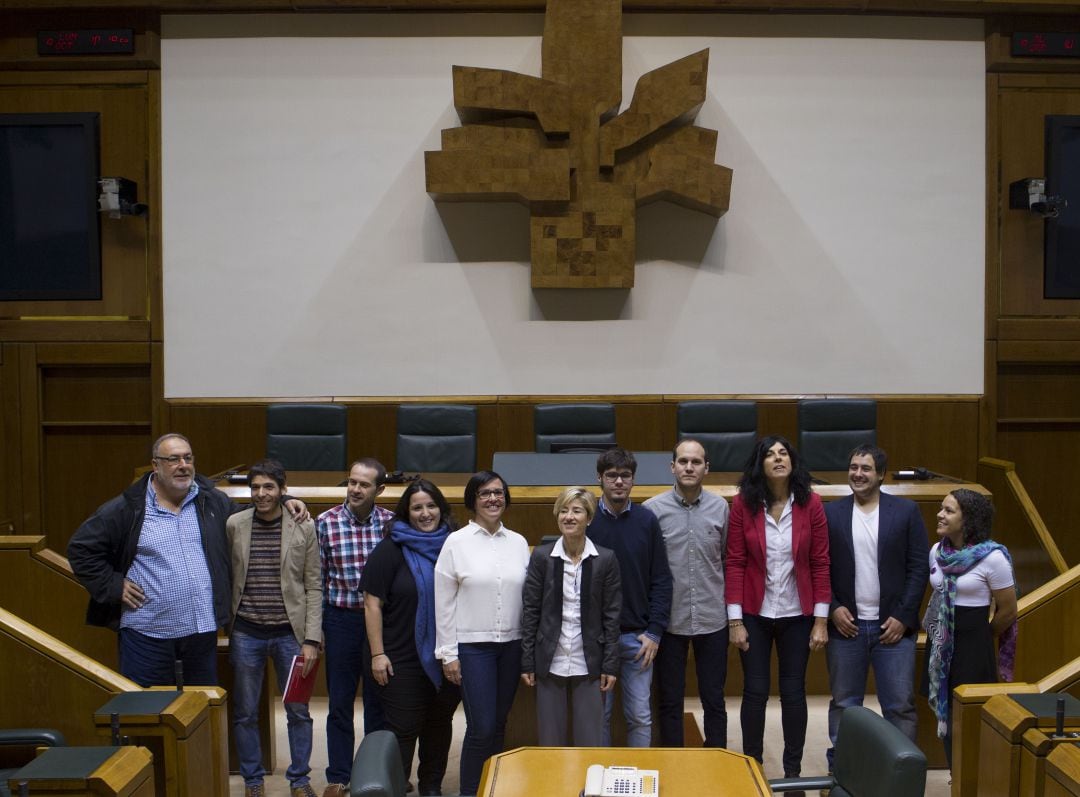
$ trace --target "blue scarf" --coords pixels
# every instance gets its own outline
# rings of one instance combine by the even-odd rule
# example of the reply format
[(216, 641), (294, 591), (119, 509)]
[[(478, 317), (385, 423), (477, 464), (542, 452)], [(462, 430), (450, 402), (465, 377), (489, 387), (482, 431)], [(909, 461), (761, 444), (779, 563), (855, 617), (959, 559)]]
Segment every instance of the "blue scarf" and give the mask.
[(445, 522), (434, 531), (429, 533), (418, 531), (402, 521), (395, 521), (389, 536), (400, 548), (415, 582), (417, 593), (417, 608), (415, 634), (416, 648), (424, 671), (437, 689), (441, 687), (442, 677), (441, 668), (435, 658), (434, 567), (440, 552), (451, 531)]
[[(937, 734), (941, 739), (946, 735), (949, 706), (949, 675), (954, 647), (955, 621), (955, 604), (958, 578), (995, 550), (1000, 550), (1012, 566), (1012, 559), (1006, 547), (989, 539), (957, 550), (946, 537), (939, 544), (936, 561), (944, 577), (941, 589), (933, 590), (924, 620), (929, 646), (929, 703), (937, 718)], [(1001, 635), (998, 660), (1000, 678), (1005, 681), (1012, 681), (1016, 639), (1016, 622)]]

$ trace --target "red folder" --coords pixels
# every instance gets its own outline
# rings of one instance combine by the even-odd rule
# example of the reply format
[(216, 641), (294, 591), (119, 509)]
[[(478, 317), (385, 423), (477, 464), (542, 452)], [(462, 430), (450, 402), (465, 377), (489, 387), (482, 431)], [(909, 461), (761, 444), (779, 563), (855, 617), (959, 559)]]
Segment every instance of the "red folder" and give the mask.
[(319, 659), (315, 661), (308, 675), (304, 677), (302, 673), (305, 662), (303, 655), (296, 655), (293, 659), (283, 696), (283, 703), (309, 703), (313, 690), (319, 666)]

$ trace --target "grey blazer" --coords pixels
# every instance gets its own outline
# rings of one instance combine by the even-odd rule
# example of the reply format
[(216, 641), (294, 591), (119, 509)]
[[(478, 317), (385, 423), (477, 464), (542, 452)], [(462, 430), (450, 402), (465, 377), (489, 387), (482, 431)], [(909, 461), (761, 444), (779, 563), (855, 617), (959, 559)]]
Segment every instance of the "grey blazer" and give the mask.
[[(620, 574), (618, 562), (613, 551), (596, 545), (599, 556), (583, 560), (581, 588), (581, 619), (584, 654), (589, 677), (598, 678), (601, 674), (618, 675), (618, 655), (619, 621), (622, 605)], [(533, 673), (539, 677), (548, 675), (559, 639), (562, 623), (563, 583), (564, 560), (551, 556), (555, 543), (535, 547), (530, 560), (523, 589), (523, 629), (521, 668), (523, 673)]]
[[(322, 586), (320, 553), (314, 526), (311, 520), (299, 525), (286, 509), (282, 515), (281, 568), (281, 587), (287, 615), (299, 644), (308, 640), (322, 643)], [(231, 552), (231, 563), (233, 579), (231, 617), (235, 617), (246, 582), (254, 509), (250, 508), (228, 518), (226, 529)]]

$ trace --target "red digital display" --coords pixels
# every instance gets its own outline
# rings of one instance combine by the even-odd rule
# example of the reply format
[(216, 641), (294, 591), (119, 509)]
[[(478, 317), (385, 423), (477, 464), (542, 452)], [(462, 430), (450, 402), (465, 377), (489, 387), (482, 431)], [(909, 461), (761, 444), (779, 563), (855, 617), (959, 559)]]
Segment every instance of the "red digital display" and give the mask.
[(1059, 57), (1080, 57), (1080, 33), (1059, 33), (1017, 32), (1012, 34), (1012, 56)]
[(38, 31), (38, 54), (45, 56), (67, 55), (134, 54), (134, 34), (132, 28), (122, 29), (67, 30)]

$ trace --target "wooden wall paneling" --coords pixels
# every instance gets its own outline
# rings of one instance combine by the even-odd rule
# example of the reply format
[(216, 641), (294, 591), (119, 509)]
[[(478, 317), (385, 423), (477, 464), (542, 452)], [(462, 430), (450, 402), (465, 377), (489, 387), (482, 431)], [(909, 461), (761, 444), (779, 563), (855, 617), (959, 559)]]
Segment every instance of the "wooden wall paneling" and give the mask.
[(758, 429), (759, 437), (776, 434), (786, 437), (793, 445), (798, 446), (798, 433), (797, 402), (793, 400), (783, 400), (781, 401), (758, 401)]
[(151, 437), (155, 439), (172, 428), (172, 420), (171, 405), (164, 397), (164, 362), (163, 345), (159, 340), (150, 343), (149, 350), (151, 390), (151, 416), (152, 430)]
[(35, 380), (38, 392), (40, 456), (42, 530), (51, 548), (62, 553), (75, 529), (100, 503), (119, 492), (131, 479), (132, 461), (137, 457), (144, 463), (151, 436), (151, 385), (147, 343), (44, 343), (34, 346)]
[[(172, 427), (161, 432), (178, 432), (188, 437), (192, 444), (199, 473), (206, 475), (217, 473), (240, 464), (250, 464), (264, 456), (266, 439), (265, 404), (236, 404), (218, 405), (172, 404), (170, 416)], [(134, 465), (150, 464), (148, 449)]]
[(1068, 665), (1075, 660), (1080, 642), (1073, 618), (1080, 610), (1080, 585), (1075, 567), (1025, 596), (1020, 597), (1018, 622), (1019, 628), (1015, 672), (1015, 680), (1035, 682)]
[(998, 396), (997, 357), (998, 341), (988, 338), (985, 343), (984, 354), (984, 392), (979, 402), (979, 418), (978, 457), (993, 456), (997, 448), (997, 420), (1000, 412)]
[(1044, 116), (1051, 114), (1080, 114), (1080, 75), (1000, 75), (998, 101), (995, 105), (997, 115), (989, 119), (989, 124), (996, 131), (1000, 156), (996, 190), (1001, 221), (998, 245), (989, 251), (1000, 251), (1000, 307), (998, 311), (1001, 315), (1053, 315), (1074, 316), (1080, 313), (1080, 300), (1043, 299), (1043, 265), (1044, 221), (1029, 212), (1008, 209), (1008, 187), (1011, 182), (1028, 177), (1045, 177)]
[(397, 406), (391, 403), (351, 404), (348, 410), (348, 436), (347, 453), (349, 461), (366, 456), (373, 457), (392, 470), (396, 461), (396, 416)]
[(20, 377), (18, 345), (0, 344), (0, 517), (10, 521), (15, 530), (21, 530), (23, 472), (21, 465), (22, 440), (19, 381)]
[(878, 401), (878, 443), (889, 453), (890, 470), (919, 466), (965, 480), (975, 480), (979, 434), (979, 409), (977, 397), (970, 400)]
[[(161, 178), (162, 169), (161, 132), (161, 92), (160, 71), (152, 70), (147, 73), (146, 110), (148, 125), (146, 146), (148, 163), (146, 186), (140, 188), (140, 199), (149, 205), (149, 218), (146, 226), (147, 244), (146, 261), (148, 311), (151, 328), (151, 340), (161, 342), (164, 338), (163, 305), (162, 191)], [(155, 15), (153, 35), (156, 39), (159, 22)], [(163, 391), (155, 394), (163, 397)]]
[(1022, 422), (1063, 422), (1070, 421), (1080, 424), (1080, 361), (1073, 363), (1051, 364), (1004, 363), (998, 367), (998, 387), (999, 423)]
[(1000, 457), (1015, 462), (1019, 474), (1039, 511), (1068, 563), (1080, 562), (1080, 537), (1073, 532), (1080, 513), (1080, 492), (1071, 488), (1080, 480), (1080, 467), (1071, 461), (1074, 456), (1058, 453), (1080, 450), (1080, 425), (1073, 423), (1041, 423), (1035, 424), (1011, 423), (1000, 427), (998, 433)]
[[(0, 73), (0, 104), (9, 112), (98, 112), (100, 117), (101, 174), (109, 176), (123, 176), (137, 182), (141, 200), (149, 187), (147, 138), (149, 125), (147, 76), (144, 72)], [(101, 217), (102, 300), (96, 301), (6, 302), (1, 310), (6, 317), (33, 316), (84, 316), (147, 319), (148, 221), (134, 217), (114, 219)]]
[[(47, 428), (43, 436), (42, 459), (42, 478), (45, 486), (42, 507), (42, 532), (46, 537), (50, 548), (62, 554), (66, 551), (68, 542), (80, 524), (103, 503), (121, 492), (132, 481), (133, 467), (149, 463), (150, 427), (80, 425)], [(101, 455), (105, 451), (110, 452), (107, 458)]]
[(5, 575), (0, 581), (0, 606), (109, 668), (117, 669), (117, 640), (115, 632), (108, 629), (87, 625), (85, 621), (88, 593), (73, 577), (65, 559), (62, 566), (55, 566), (39, 549), (47, 541), (42, 537), (16, 536), (0, 538), (0, 571)]
[(18, 416), (20, 421), (22, 492), (22, 516), (16, 520), (23, 534), (40, 534), (42, 529), (41, 506), (41, 449), (39, 387), (38, 375), (35, 358), (35, 346), (31, 344), (18, 345), (19, 395)]
[(652, 403), (619, 403), (615, 405), (617, 441), (621, 447), (634, 451), (658, 451), (669, 450), (674, 446), (676, 429), (675, 405), (660, 402)]
[[(14, 9), (69, 8), (79, 9), (102, 7), (123, 11), (141, 7), (172, 13), (272, 12), (289, 13), (300, 11), (324, 12), (328, 10), (345, 11), (409, 12), (426, 11), (544, 12), (543, 0), (368, 0), (339, 0), (329, 5), (323, 0), (104, 0), (6, 0), (5, 7)], [(982, 16), (1039, 12), (1069, 18), (1077, 13), (1075, 3), (1070, 0), (1039, 0), (1038, 4), (1021, 0), (985, 0), (976, 4), (959, 0), (880, 0), (854, 2), (850, 0), (738, 0), (720, 7), (725, 11), (765, 12), (827, 12), (843, 14), (880, 13), (896, 13), (912, 15), (942, 15)], [(718, 11), (716, 0), (624, 0), (624, 10), (634, 12), (698, 13)]]
[(533, 410), (535, 406), (531, 403), (523, 403), (510, 400), (500, 400), (497, 406), (497, 436), (494, 451), (535, 451), (535, 436)]
[(477, 439), (476, 470), (490, 469), (499, 436), (498, 431), (498, 408), (496, 404), (478, 404), (477, 409)]
[(978, 482), (993, 492), (995, 509), (994, 538), (1006, 546), (1012, 557), (1014, 573), (1021, 594), (1025, 594), (1054, 578), (1068, 568), (1055, 541), (1044, 526), (1011, 462), (987, 458), (979, 462)]

